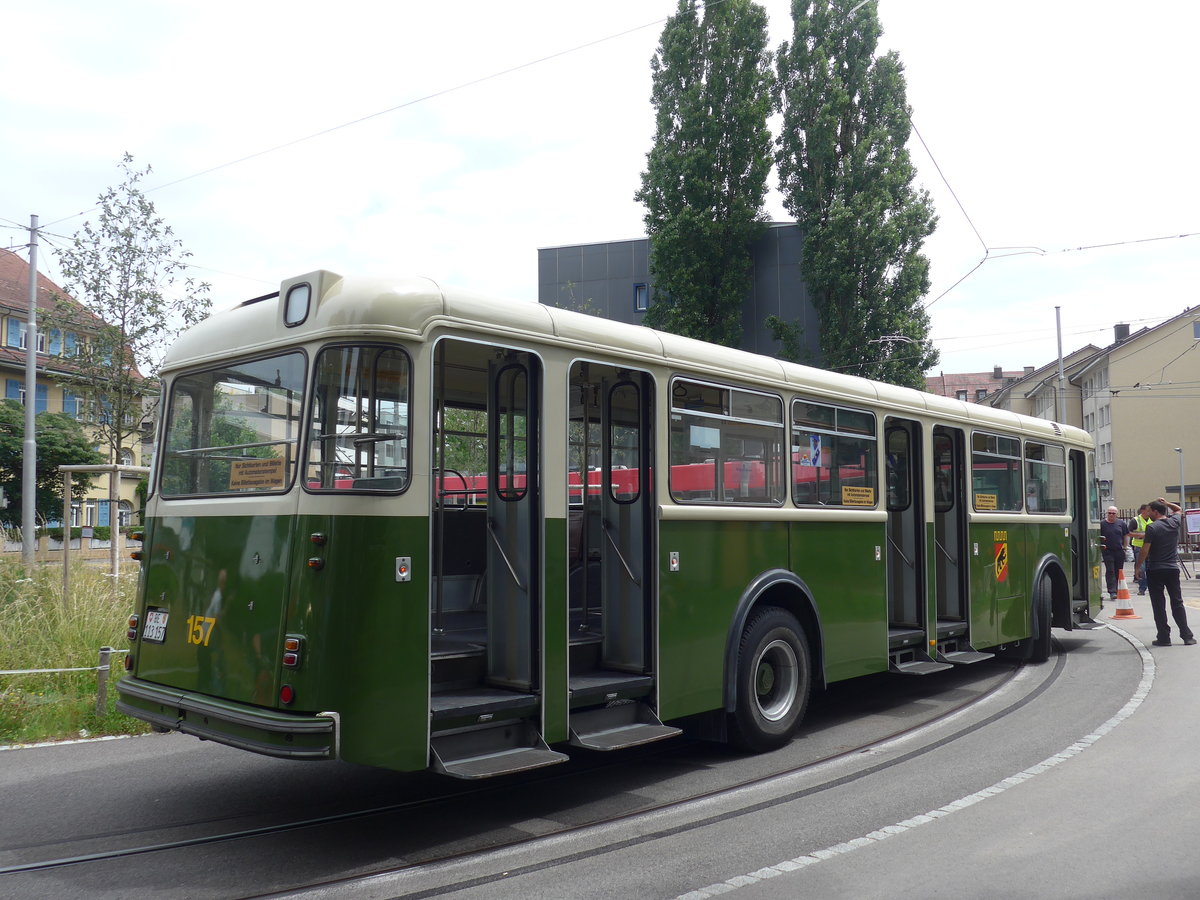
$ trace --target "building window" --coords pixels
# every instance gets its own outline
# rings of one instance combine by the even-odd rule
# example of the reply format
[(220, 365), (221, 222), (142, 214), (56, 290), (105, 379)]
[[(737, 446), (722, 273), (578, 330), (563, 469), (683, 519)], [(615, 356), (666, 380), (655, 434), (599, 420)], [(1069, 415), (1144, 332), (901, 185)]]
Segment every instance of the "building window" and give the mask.
[(986, 388), (981, 388), (976, 390), (975, 398), (976, 402), (980, 402), (984, 400), (987, 396), (988, 392)]
[(648, 285), (644, 284), (634, 284), (634, 309), (638, 312), (645, 312), (648, 308)]
[(118, 525), (122, 527), (126, 527), (133, 524), (132, 518), (133, 510), (132, 505), (129, 501), (121, 500), (118, 505)]
[(967, 398), (967, 392), (964, 388), (964, 390), (957, 390), (955, 395), (958, 400), (966, 402)]

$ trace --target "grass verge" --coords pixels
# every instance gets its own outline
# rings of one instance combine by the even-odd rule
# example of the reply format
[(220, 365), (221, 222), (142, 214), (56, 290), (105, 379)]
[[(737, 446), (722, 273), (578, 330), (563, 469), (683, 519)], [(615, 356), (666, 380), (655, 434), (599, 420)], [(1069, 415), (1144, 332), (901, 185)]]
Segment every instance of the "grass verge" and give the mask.
[[(64, 605), (62, 594), (62, 569), (58, 566), (37, 566), (30, 579), (19, 561), (0, 560), (0, 670), (56, 669), (97, 666), (100, 647), (126, 648), (126, 621), (132, 609), (137, 569), (129, 570), (120, 579), (115, 594), (111, 577), (98, 568), (80, 563), (71, 569), (71, 594)], [(98, 675), (97, 671), (35, 674), (0, 675), (0, 744), (29, 743), (102, 735), (139, 734), (149, 730), (146, 724), (117, 713), (115, 683), (123, 673), (123, 654), (114, 654), (108, 684), (107, 708), (99, 715), (96, 710)]]

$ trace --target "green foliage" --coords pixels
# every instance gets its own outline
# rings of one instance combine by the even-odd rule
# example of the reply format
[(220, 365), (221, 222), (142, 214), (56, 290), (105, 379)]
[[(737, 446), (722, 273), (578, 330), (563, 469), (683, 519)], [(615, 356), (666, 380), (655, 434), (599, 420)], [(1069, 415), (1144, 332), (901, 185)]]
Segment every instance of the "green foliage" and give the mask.
[(58, 252), (66, 290), (76, 302), (60, 298), (47, 326), (80, 335), (70, 367), (73, 377), (63, 379), (66, 387), (84, 398), (84, 418), (112, 451), (113, 460), (138, 431), (143, 417), (142, 397), (151, 390), (139, 369), (139, 362), (155, 373), (166, 349), (179, 331), (207, 316), (209, 285), (188, 277), (187, 252), (138, 186), (151, 169), (136, 170), (128, 153), (120, 163), (124, 178), (120, 185), (103, 191), (98, 198), (98, 223), (86, 222), (74, 237), (71, 246)]
[[(66, 414), (43, 412), (35, 418), (35, 434), (37, 449), (35, 514), (43, 521), (61, 518), (63, 510), (63, 477), (58, 471), (59, 465), (96, 465), (105, 461), (93, 448), (93, 444), (76, 421)], [(8, 500), (8, 507), (0, 510), (0, 525), (20, 526), (22, 503), (23, 471), (24, 407), (16, 400), (0, 400), (0, 486)], [(91, 477), (75, 473), (72, 480), (73, 498), (82, 499), (91, 486)]]
[(644, 204), (655, 299), (645, 318), (646, 325), (734, 347), (740, 342), (742, 305), (752, 283), (751, 244), (761, 234), (771, 143), (767, 120), (771, 111), (773, 78), (767, 46), (767, 14), (751, 0), (732, 0), (704, 6), (702, 19), (697, 12), (697, 0), (680, 0), (676, 14), (667, 21), (652, 66), (652, 103), (656, 111), (656, 137), (635, 199)]
[(923, 389), (923, 372), (939, 359), (928, 337), (929, 318), (920, 301), (929, 288), (929, 262), (919, 251), (937, 223), (927, 192), (913, 189), (915, 171), (905, 146), (911, 130), (902, 64), (895, 53), (874, 57), (881, 30), (873, 0), (847, 14), (825, 0), (793, 0), (794, 40), (781, 46), (777, 59), (783, 125), (776, 155), (785, 205), (806, 234), (801, 270), (821, 323), (821, 348), (825, 367)]
[[(100, 646), (126, 647), (125, 622), (132, 608), (136, 573), (128, 570), (119, 580), (118, 593), (114, 596), (112, 579), (94, 568), (79, 563), (71, 571), (71, 599), (65, 607), (62, 601), (62, 572), (59, 566), (38, 566), (29, 581), (19, 560), (0, 560), (0, 670), (90, 667), (97, 666)], [(115, 712), (115, 681), (123, 674), (122, 654), (112, 655), (107, 708), (103, 714), (96, 715), (97, 671), (0, 676), (0, 743), (26, 743), (101, 734), (145, 733), (148, 726)]]

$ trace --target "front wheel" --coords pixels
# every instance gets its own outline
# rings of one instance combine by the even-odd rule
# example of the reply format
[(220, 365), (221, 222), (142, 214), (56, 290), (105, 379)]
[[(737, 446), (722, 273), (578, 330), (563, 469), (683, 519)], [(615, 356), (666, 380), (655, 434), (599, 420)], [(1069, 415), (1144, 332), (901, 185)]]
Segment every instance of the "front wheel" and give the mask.
[(774, 749), (786, 744), (802, 719), (808, 702), (811, 683), (808, 646), (802, 626), (790, 612), (776, 607), (766, 607), (753, 616), (744, 630), (739, 648), (736, 675), (736, 709), (731, 718), (733, 743), (743, 749), (758, 752)]
[(1051, 634), (1052, 620), (1052, 583), (1049, 575), (1043, 575), (1038, 581), (1033, 599), (1031, 624), (1033, 633), (1031, 638), (1029, 660), (1034, 663), (1045, 663), (1052, 654)]

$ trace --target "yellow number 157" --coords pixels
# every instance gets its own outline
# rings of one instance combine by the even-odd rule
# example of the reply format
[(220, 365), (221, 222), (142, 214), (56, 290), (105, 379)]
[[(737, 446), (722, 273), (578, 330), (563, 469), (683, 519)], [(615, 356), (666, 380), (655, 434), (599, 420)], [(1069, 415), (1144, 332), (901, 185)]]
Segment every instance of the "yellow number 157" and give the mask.
[(187, 640), (189, 644), (208, 646), (211, 635), (216, 623), (216, 617), (190, 616), (187, 620), (188, 625)]

